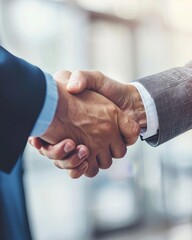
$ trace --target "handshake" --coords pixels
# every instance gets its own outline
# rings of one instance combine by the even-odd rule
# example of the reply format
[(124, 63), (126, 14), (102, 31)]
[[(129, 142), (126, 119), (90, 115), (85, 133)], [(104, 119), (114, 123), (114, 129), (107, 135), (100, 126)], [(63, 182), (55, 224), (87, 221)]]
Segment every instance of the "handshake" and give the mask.
[(142, 100), (138, 91), (134, 85), (130, 84), (123, 84), (113, 80), (99, 72), (91, 71), (81, 71), (72, 73), (67, 71), (62, 71), (55, 74), (55, 78), (58, 90), (59, 99), (55, 115), (51, 124), (45, 133), (38, 138), (29, 137), (29, 142), (43, 155), (54, 160), (55, 165), (59, 168), (68, 170), (68, 174), (73, 178), (78, 178), (84, 174), (86, 177), (94, 177), (99, 171), (99, 169), (106, 169), (110, 167), (112, 163), (112, 158), (120, 158), (124, 156), (126, 152), (126, 147), (135, 143), (139, 135), (141, 128), (146, 128), (147, 124), (145, 111)]

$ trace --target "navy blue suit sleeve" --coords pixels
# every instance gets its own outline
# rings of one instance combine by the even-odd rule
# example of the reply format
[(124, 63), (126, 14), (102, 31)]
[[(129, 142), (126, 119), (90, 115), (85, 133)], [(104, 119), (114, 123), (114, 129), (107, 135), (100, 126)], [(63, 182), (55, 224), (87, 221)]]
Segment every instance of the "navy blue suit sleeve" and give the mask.
[(0, 170), (7, 172), (11, 171), (20, 155), (24, 150), (27, 140), (38, 117), (44, 102), (46, 91), (46, 83), (44, 74), (40, 69), (32, 65), (21, 59), (14, 56), (1, 47), (0, 48)]

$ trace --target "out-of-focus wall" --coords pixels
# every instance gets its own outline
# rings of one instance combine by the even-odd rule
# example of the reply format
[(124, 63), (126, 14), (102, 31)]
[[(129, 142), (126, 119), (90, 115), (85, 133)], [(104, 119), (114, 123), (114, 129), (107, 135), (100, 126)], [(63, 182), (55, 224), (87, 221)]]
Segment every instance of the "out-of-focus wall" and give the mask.
[[(126, 82), (176, 66), (182, 66), (192, 59), (192, 17), (191, 12), (192, 2), (188, 0), (156, 0), (104, 0), (48, 1), (0, 0), (0, 38), (2, 45), (15, 54), (52, 73), (60, 69), (74, 70), (79, 69), (97, 69), (117, 80)], [(136, 145), (129, 148), (126, 156), (120, 160), (115, 160), (113, 167), (105, 172), (101, 171), (95, 179), (83, 178), (77, 181), (71, 180), (64, 171), (56, 169), (51, 161), (43, 158), (28, 145), (24, 156), (25, 172), (25, 186), (30, 223), (35, 239), (40, 240), (64, 240), (92, 240), (94, 232), (102, 232), (138, 226), (138, 231), (141, 223), (147, 226), (164, 226), (168, 228), (174, 227), (182, 223), (187, 223), (190, 227), (192, 211), (192, 170), (191, 131), (155, 149), (138, 140)], [(180, 239), (176, 233), (178, 240), (189, 240), (182, 235)], [(190, 228), (184, 228), (186, 232)]]

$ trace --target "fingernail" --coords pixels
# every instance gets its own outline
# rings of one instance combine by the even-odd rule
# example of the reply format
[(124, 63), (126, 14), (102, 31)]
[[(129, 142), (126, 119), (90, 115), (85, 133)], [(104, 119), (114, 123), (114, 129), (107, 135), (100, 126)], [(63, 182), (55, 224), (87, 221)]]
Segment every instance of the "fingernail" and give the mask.
[(68, 143), (66, 143), (64, 147), (64, 151), (67, 153), (72, 151), (73, 149), (74, 151), (74, 146), (72, 144)]
[(28, 140), (30, 144), (34, 147), (33, 141), (34, 140), (30, 139)]
[(87, 152), (84, 148), (80, 148), (78, 152), (78, 157), (81, 159), (85, 158), (87, 156)]
[(81, 165), (78, 170), (82, 170), (86, 168), (88, 165), (88, 164), (85, 160)]
[(72, 80), (68, 82), (67, 87), (71, 87), (71, 88), (75, 87), (79, 87), (79, 82), (75, 80)]

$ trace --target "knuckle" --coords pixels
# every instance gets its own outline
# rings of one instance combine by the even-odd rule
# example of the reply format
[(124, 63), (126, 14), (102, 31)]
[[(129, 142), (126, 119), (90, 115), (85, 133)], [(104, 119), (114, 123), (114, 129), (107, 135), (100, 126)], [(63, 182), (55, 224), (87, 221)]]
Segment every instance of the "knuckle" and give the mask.
[(138, 136), (136, 137), (129, 140), (131, 141), (128, 141), (128, 144), (129, 146), (135, 144), (138, 138)]
[(120, 153), (119, 157), (122, 158), (126, 155), (127, 151), (127, 148), (124, 146), (120, 152)]
[(77, 157), (76, 157), (72, 159), (68, 159), (67, 161), (69, 161), (67, 163), (69, 164), (67, 164), (69, 168), (74, 168), (78, 167), (81, 163)]
[(127, 149), (125, 146), (122, 146), (120, 149), (116, 150), (113, 157), (116, 158), (122, 158), (126, 155)]
[(71, 170), (72, 171), (68, 171), (68, 175), (73, 179), (76, 179), (80, 177), (78, 172)]
[(112, 160), (110, 159), (108, 160), (104, 163), (99, 166), (101, 169), (106, 169), (110, 168), (112, 164)]
[(63, 149), (57, 147), (56, 149), (56, 147), (54, 148), (48, 152), (50, 156), (49, 158), (53, 159), (54, 160), (61, 160), (65, 157)]
[(63, 168), (68, 169), (74, 169), (80, 166), (83, 161), (82, 159), (81, 161), (76, 157), (74, 158), (70, 158), (63, 160), (57, 160), (62, 164), (59, 164), (63, 166)]
[(99, 172), (99, 169), (98, 168), (94, 168), (90, 170), (85, 173), (86, 176), (90, 178), (92, 178), (96, 176)]

